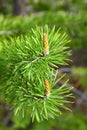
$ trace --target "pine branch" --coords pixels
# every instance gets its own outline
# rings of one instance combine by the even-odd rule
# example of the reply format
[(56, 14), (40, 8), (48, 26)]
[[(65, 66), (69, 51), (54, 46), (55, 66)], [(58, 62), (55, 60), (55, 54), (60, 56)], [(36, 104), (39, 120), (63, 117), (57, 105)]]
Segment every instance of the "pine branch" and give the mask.
[(51, 30), (48, 26), (43, 27), (45, 28), (40, 27), (36, 27), (36, 29), (32, 29), (27, 35), (23, 36), (21, 36), (15, 39), (15, 38), (10, 39), (9, 44), (7, 40), (5, 41), (2, 47), (2, 51), (0, 53), (0, 74), (2, 86), (0, 89), (1, 94), (3, 94), (7, 102), (15, 109), (15, 113), (16, 115), (20, 115), (22, 118), (26, 117), (27, 113), (30, 114), (33, 122), (35, 119), (39, 122), (42, 120), (50, 118), (55, 118), (55, 117), (60, 115), (61, 113), (60, 108), (61, 108), (68, 110), (70, 109), (65, 105), (71, 102), (70, 101), (66, 101), (67, 97), (71, 98), (74, 97), (70, 93), (72, 87), (66, 88), (65, 87), (67, 83), (66, 81), (63, 85), (62, 85), (56, 88), (54, 88), (55, 84), (59, 82), (59, 78), (56, 82), (56, 76), (54, 73), (55, 69), (54, 68), (56, 65), (57, 69), (59, 65), (66, 65), (67, 63), (68, 56), (70, 55), (70, 51), (68, 50), (67, 43), (69, 42), (68, 38), (66, 34), (61, 34), (59, 28), (57, 32), (54, 26)]

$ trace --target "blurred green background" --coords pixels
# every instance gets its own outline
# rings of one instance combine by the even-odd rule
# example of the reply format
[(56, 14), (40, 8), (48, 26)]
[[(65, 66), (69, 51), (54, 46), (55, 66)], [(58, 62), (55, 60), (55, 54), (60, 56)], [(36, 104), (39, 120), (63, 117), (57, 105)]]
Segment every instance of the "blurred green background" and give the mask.
[(27, 119), (20, 119), (16, 116), (14, 117), (12, 112), (9, 109), (9, 105), (3, 103), (3, 97), (0, 97), (0, 130), (87, 130), (87, 0), (0, 0), (0, 50), (2, 49), (2, 45), (4, 40), (9, 40), (10, 37), (16, 37), (22, 34), (25, 35), (33, 26), (33, 28), (37, 25), (43, 26), (47, 24), (49, 27), (53, 27), (55, 25), (56, 28), (61, 27), (61, 31), (63, 32), (67, 32), (71, 40), (70, 45), (69, 44), (71, 51), (72, 49), (72, 54), (71, 58), (72, 62), (70, 62), (68, 68), (67, 66), (60, 69), (61, 74), (62, 73), (66, 73), (68, 79), (69, 76), (70, 80), (69, 85), (73, 85), (74, 87), (73, 93), (75, 94), (75, 98), (72, 105), (70, 105), (72, 112), (68, 112), (63, 114), (63, 115), (58, 118), (53, 120), (49, 119), (48, 121), (44, 121), (40, 123), (36, 122), (32, 123), (28, 116)]

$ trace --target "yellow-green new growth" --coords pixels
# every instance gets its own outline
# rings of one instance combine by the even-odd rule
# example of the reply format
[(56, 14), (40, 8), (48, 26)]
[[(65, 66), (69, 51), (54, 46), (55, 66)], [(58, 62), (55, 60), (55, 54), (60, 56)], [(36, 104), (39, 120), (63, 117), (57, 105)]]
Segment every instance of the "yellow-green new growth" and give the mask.
[(49, 82), (46, 78), (44, 81), (46, 92), (46, 96), (49, 97), (50, 97), (50, 87)]
[(47, 35), (45, 32), (43, 35), (43, 37), (44, 49), (44, 54), (45, 56), (49, 54), (49, 48)]

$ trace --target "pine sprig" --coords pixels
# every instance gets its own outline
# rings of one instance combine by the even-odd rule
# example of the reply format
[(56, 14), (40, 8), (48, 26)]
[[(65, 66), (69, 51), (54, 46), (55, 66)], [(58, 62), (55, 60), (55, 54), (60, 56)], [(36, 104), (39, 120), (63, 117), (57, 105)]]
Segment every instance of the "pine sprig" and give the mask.
[(22, 117), (25, 117), (28, 110), (31, 111), (31, 117), (33, 122), (36, 118), (38, 122), (44, 119), (53, 118), (61, 114), (61, 112), (59, 108), (68, 109), (65, 105), (65, 104), (70, 102), (65, 100), (68, 97), (72, 97), (72, 94), (68, 94), (71, 90), (71, 88), (65, 88), (66, 83), (61, 86), (56, 88), (54, 87), (57, 82), (56, 79), (54, 66), (58, 67), (58, 65), (64, 65), (68, 64), (66, 62), (70, 53), (68, 50), (67, 44), (69, 41), (66, 34), (61, 34), (59, 30), (55, 32), (55, 28), (54, 26), (51, 30), (47, 25), (45, 28), (40, 27), (36, 27), (36, 29), (32, 29), (27, 35), (16, 38), (10, 40), (9, 43), (6, 40), (3, 44), (2, 50), (0, 53), (0, 66), (1, 64), (0, 71), (0, 75), (2, 87), (0, 87), (2, 94), (4, 94), (6, 101), (10, 103), (13, 107), (15, 110), (15, 114), (20, 115), (22, 115)]
[[(66, 101), (65, 98), (72, 97), (73, 97), (71, 93), (70, 95), (70, 92), (72, 88), (65, 88), (65, 85), (67, 84), (62, 85), (64, 86), (59, 86), (59, 88), (55, 88), (51, 86), (50, 96), (43, 95), (45, 94), (43, 93), (42, 92), (37, 90), (37, 86), (36, 87), (36, 91), (37, 91), (35, 94), (35, 90), (32, 90), (32, 88), (26, 91), (26, 88), (25, 91), (22, 87), (21, 90), (21, 94), (22, 92), (24, 96), (23, 95), (23, 99), (22, 97), (20, 101), (20, 95), (19, 98), (18, 102), (19, 102), (18, 104), (16, 101), (15, 106), (16, 104), (16, 110), (15, 114), (19, 114), (21, 110), (20, 111), (21, 107), (20, 108), (19, 104), (22, 105), (23, 103), (25, 107), (24, 110), (29, 109), (31, 112), (32, 121), (34, 121), (36, 118), (38, 121), (50, 118), (55, 118), (55, 116), (60, 116), (58, 115), (62, 114), (59, 108), (62, 108), (66, 110), (70, 110), (68, 109), (70, 108), (66, 107), (66, 104), (70, 103), (70, 101)], [(25, 105), (26, 103), (27, 105), (26, 107)], [(20, 92), (20, 91), (18, 92), (19, 94)], [(31, 87), (33, 87), (32, 85)], [(41, 85), (40, 87), (42, 87)], [(53, 85), (53, 82), (52, 83)]]

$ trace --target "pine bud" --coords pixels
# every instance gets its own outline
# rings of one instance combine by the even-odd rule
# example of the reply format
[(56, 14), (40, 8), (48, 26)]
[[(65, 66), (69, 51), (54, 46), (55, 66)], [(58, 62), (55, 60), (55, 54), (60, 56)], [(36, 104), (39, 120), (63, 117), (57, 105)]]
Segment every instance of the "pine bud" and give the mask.
[(49, 48), (47, 35), (45, 32), (43, 35), (43, 37), (44, 49), (44, 54), (45, 56), (49, 54)]
[(49, 83), (47, 79), (44, 80), (44, 81), (46, 92), (46, 96), (49, 97), (50, 95), (50, 88)]

